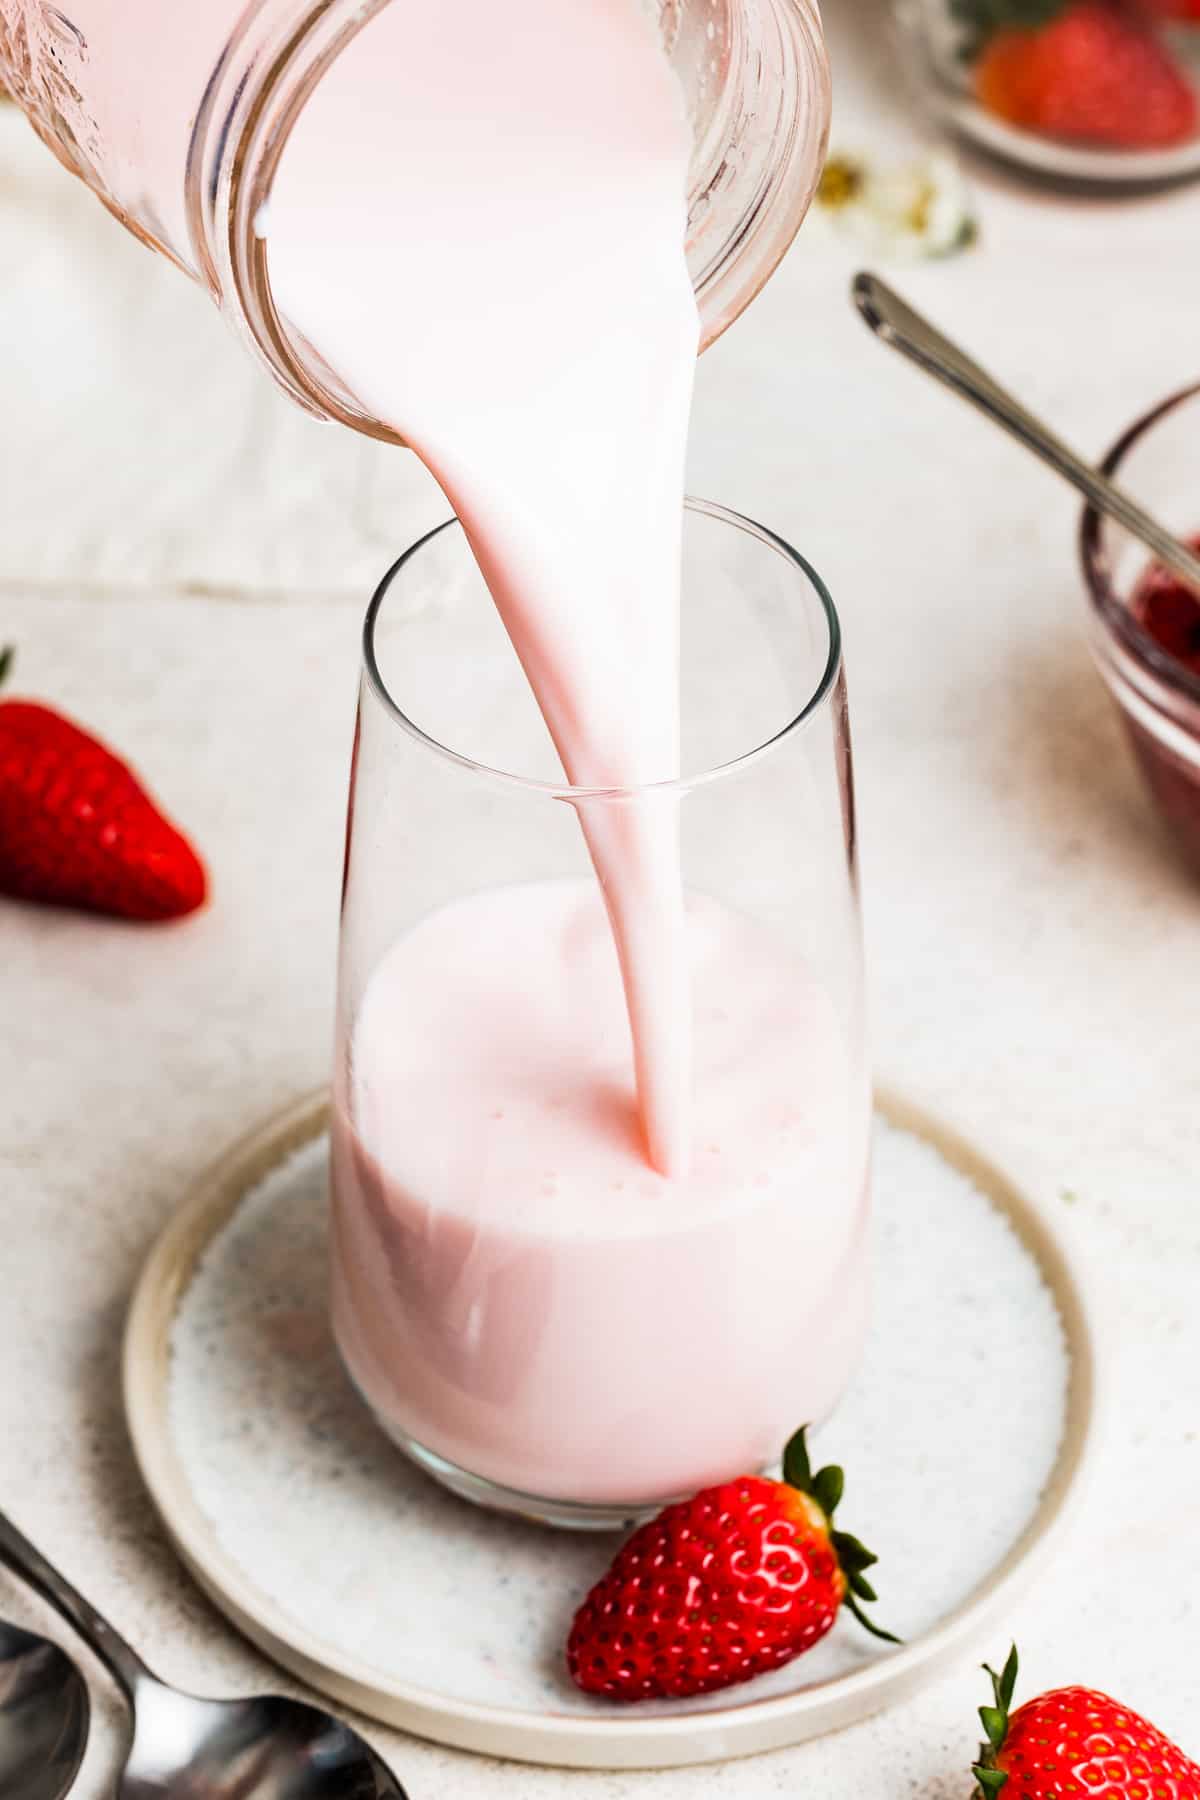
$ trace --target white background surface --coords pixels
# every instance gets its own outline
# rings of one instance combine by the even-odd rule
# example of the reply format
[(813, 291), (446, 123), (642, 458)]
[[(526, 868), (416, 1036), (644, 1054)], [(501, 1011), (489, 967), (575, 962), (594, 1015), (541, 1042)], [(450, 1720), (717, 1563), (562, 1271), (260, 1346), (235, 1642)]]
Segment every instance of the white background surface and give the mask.
[[(202, 1690), (251, 1689), (277, 1680), (204, 1603), (167, 1550), (134, 1474), (119, 1415), (117, 1357), (123, 1310), (137, 1268), (189, 1175), (230, 1136), (322, 1078), (327, 1062), (342, 824), (360, 614), (370, 586), (398, 548), (445, 509), (414, 460), (294, 414), (236, 350), (202, 297), (121, 233), (7, 110), (0, 120), (0, 458), (0, 635), (21, 645), (20, 687), (66, 705), (131, 756), (209, 856), (215, 903), (182, 929), (153, 932), (0, 904), (0, 1500), (168, 1677)], [(867, 337), (844, 298), (855, 254), (815, 220), (751, 313), (702, 361), (691, 484), (791, 536), (827, 576), (845, 621), (858, 766), (868, 938), (878, 1061), (901, 1085), (960, 1120), (1069, 1212), (1103, 1294), (1116, 1393), (1106, 1467), (1070, 1556), (1009, 1623), (1025, 1651), (1026, 1691), (1071, 1678), (1110, 1688), (1200, 1752), (1193, 1676), (1200, 1580), (1200, 1211), (1198, 1199), (1200, 889), (1177, 865), (1147, 809), (1085, 647), (1070, 493)], [(1084, 446), (1098, 452), (1149, 401), (1200, 375), (1200, 191), (1126, 202), (1053, 198), (978, 171), (984, 240), (971, 255), (894, 278)], [(714, 1770), (613, 1777), (495, 1766), (380, 1734), (413, 1798), (671, 1800), (698, 1792), (747, 1800), (947, 1800), (967, 1794), (981, 1679), (969, 1665), (904, 1711), (810, 1746)], [(880, 16), (868, 0), (831, 20), (841, 148), (904, 137)], [(79, 1796), (111, 1791), (115, 1714), (103, 1710)], [(45, 1616), (0, 1576), (0, 1607), (15, 1616)], [(987, 1454), (987, 1389), (965, 1455)], [(930, 1495), (953, 1534), (955, 1494)]]

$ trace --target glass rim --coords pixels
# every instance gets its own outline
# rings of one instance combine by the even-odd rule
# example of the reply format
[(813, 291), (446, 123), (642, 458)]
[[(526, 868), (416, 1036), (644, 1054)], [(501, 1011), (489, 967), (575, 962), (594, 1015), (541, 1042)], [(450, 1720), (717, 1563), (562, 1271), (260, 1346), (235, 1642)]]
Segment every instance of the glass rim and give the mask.
[(830, 641), (824, 667), (811, 693), (794, 715), (770, 736), (735, 757), (691, 775), (633, 785), (576, 786), (523, 776), (483, 763), (445, 745), (414, 722), (396, 702), (381, 673), (375, 649), (375, 629), (383, 605), (397, 577), (420, 552), (447, 531), (462, 525), (454, 515), (421, 536), (395, 560), (376, 587), (366, 612), (362, 633), (363, 670), (366, 682), (386, 714), (415, 742), (451, 765), (516, 790), (571, 802), (625, 800), (650, 794), (682, 794), (744, 772), (802, 731), (824, 705), (835, 685), (842, 663), (842, 638), (839, 618), (827, 586), (810, 562), (786, 540), (758, 522), (714, 502), (688, 495), (683, 499), (684, 510), (736, 528), (782, 556), (807, 583), (825, 617)]
[[(1091, 603), (1102, 624), (1135, 665), (1170, 692), (1183, 696), (1200, 706), (1200, 678), (1172, 657), (1134, 616), (1128, 604), (1121, 598), (1112, 580), (1103, 541), (1106, 518), (1089, 502), (1082, 511), (1079, 543), (1081, 560)], [(1170, 394), (1127, 427), (1098, 465), (1105, 477), (1116, 477), (1128, 454), (1165, 418), (1189, 401), (1200, 398), (1200, 383), (1194, 383)]]

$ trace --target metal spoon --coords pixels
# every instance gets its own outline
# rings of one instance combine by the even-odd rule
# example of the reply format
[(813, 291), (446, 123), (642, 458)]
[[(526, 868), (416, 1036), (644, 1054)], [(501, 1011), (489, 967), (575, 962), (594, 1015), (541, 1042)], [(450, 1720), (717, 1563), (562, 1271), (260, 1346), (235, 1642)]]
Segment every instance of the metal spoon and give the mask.
[(872, 273), (857, 274), (851, 292), (861, 315), (879, 337), (989, 416), (1084, 494), (1096, 509), (1115, 520), (1153, 551), (1154, 556), (1200, 597), (1200, 559), (1120, 488), (1074, 452), (972, 360)]
[[(115, 1800), (408, 1800), (404, 1791), (377, 1754), (359, 1735), (328, 1712), (290, 1698), (268, 1696), (222, 1701), (192, 1697), (157, 1680), (129, 1645), (0, 1513), (0, 1561), (22, 1575), (56, 1607), (105, 1664), (130, 1703), (135, 1728)], [(0, 1774), (0, 1794), (10, 1794)], [(52, 1690), (46, 1690), (46, 1705), (52, 1707)]]
[(76, 1666), (55, 1643), (0, 1620), (0, 1794), (7, 1800), (61, 1800), (74, 1781), (88, 1741), (90, 1710), (87, 1686)]

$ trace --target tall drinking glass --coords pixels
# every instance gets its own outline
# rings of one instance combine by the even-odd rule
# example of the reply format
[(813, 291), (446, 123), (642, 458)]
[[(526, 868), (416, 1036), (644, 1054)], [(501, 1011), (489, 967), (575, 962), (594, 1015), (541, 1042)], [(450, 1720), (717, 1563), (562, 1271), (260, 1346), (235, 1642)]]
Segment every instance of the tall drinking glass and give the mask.
[[(828, 593), (804, 558), (767, 530), (718, 506), (693, 500), (685, 507), (681, 644), (682, 776), (635, 791), (566, 787), (545, 727), (457, 522), (424, 537), (387, 574), (368, 611), (348, 822), (334, 1092), (332, 1304), (336, 1339), (350, 1375), (385, 1430), (427, 1471), (464, 1496), (560, 1524), (608, 1526), (701, 1485), (769, 1464), (792, 1429), (830, 1414), (853, 1372), (865, 1329), (869, 1110), (850, 751), (838, 621)], [(613, 843), (658, 829), (678, 845), (692, 1078), (687, 1165), (667, 1178), (648, 1159), (637, 1110), (631, 1037), (617, 954), (582, 828)]]

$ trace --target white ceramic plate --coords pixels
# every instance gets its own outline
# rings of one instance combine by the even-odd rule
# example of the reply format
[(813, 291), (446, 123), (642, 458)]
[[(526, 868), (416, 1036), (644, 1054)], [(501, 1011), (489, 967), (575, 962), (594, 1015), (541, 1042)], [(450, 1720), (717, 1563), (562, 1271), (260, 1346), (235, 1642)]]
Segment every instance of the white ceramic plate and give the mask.
[(498, 1519), (444, 1495), (400, 1457), (349, 1393), (332, 1352), (324, 1312), (322, 1163), (327, 1101), (321, 1094), (278, 1116), (233, 1148), (197, 1182), (150, 1256), (133, 1299), (125, 1340), (124, 1395), (137, 1461), (174, 1544), (199, 1583), (250, 1640), (321, 1692), (394, 1726), (464, 1749), (561, 1766), (627, 1768), (697, 1763), (773, 1748), (838, 1728), (905, 1697), (944, 1668), (982, 1649), (1003, 1652), (1005, 1611), (1050, 1558), (1078, 1493), (1095, 1432), (1097, 1361), (1080, 1279), (1049, 1213), (959, 1137), (900, 1100), (885, 1101), (876, 1158), (876, 1329), (857, 1383), (815, 1447), (849, 1471), (841, 1519), (880, 1552), (878, 1617), (907, 1638), (901, 1650), (880, 1648), (845, 1617), (810, 1655), (747, 1686), (692, 1701), (616, 1708), (577, 1693), (561, 1671), (561, 1645), (572, 1608), (610, 1556), (611, 1541)]

